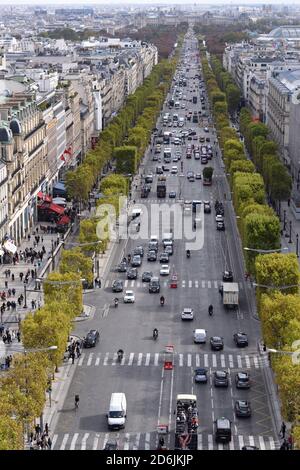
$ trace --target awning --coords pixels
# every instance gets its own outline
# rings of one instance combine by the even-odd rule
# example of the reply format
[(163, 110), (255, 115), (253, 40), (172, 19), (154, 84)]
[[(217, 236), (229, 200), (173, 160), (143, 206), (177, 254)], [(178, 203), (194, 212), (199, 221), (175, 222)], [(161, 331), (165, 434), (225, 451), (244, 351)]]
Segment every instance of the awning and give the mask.
[(64, 214), (64, 208), (56, 204), (52, 203), (48, 206), (48, 208), (49, 210), (54, 212), (58, 214)]
[(41, 199), (46, 202), (50, 202), (51, 204), (52, 200), (52, 197), (45, 194), (40, 191), (40, 192), (37, 193), (37, 197), (40, 199)]
[(62, 182), (58, 182), (53, 185), (53, 189), (61, 191), (66, 191), (66, 188), (64, 183)]
[(63, 215), (57, 222), (57, 225), (68, 225), (71, 221), (71, 220), (67, 215)]
[(5, 249), (7, 251), (13, 254), (15, 254), (17, 250), (17, 247), (10, 241), (8, 240), (4, 242), (3, 246)]

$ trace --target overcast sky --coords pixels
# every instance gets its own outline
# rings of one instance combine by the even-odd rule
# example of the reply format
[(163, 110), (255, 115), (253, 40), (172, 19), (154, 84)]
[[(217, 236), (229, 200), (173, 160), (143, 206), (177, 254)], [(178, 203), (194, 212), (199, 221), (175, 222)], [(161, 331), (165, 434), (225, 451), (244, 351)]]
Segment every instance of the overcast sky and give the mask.
[[(257, 0), (244, 0), (240, 1), (236, 0), (223, 0), (225, 1), (217, 0), (179, 0), (181, 1), (167, 0), (162, 1), (154, 0), (90, 0), (80, 3), (80, 1), (68, 0), (13, 0), (10, 2), (7, 0), (0, 0), (0, 5), (7, 5), (11, 6), (16, 5), (30, 5), (41, 6), (59, 4), (62, 8), (64, 5), (73, 6), (77, 6), (82, 5), (86, 6), (91, 5), (108, 5), (112, 4), (116, 5), (133, 4), (146, 4), (150, 6), (157, 4), (175, 5), (176, 3), (181, 5), (188, 4), (217, 5), (215, 4), (224, 5), (254, 5), (259, 3)], [(286, 6), (291, 5), (300, 4), (300, 0), (297, 0), (289, 2), (282, 2), (282, 0), (263, 0), (259, 4), (280, 4)]]

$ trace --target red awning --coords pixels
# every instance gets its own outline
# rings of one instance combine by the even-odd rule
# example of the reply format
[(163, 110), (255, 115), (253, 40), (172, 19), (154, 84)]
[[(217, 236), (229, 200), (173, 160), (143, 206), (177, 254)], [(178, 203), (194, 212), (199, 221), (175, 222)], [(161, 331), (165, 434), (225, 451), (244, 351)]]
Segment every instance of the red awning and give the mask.
[(48, 207), (49, 210), (54, 212), (58, 214), (64, 214), (64, 210), (65, 210), (64, 208), (56, 204), (52, 203), (50, 203), (50, 205)]
[(47, 202), (51, 203), (52, 201), (52, 197), (45, 194), (40, 191), (40, 192), (37, 193), (37, 197), (42, 200), (46, 202)]
[(71, 220), (67, 215), (63, 215), (57, 222), (57, 225), (68, 225), (71, 221)]

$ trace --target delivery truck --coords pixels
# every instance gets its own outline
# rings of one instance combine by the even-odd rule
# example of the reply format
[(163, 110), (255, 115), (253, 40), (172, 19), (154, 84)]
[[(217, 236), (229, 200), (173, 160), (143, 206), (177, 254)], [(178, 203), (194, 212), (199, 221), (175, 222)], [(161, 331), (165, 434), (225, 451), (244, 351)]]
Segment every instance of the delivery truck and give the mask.
[(223, 305), (227, 308), (236, 308), (238, 307), (239, 295), (239, 290), (238, 283), (232, 282), (224, 282), (220, 290), (221, 293), (223, 298)]

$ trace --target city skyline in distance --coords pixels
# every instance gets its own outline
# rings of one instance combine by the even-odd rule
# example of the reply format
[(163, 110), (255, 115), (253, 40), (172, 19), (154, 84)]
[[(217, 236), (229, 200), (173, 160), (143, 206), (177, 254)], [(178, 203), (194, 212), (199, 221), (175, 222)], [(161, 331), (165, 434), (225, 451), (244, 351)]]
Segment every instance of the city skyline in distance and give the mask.
[(283, 5), (281, 0), (266, 0), (262, 2), (258, 2), (257, 0), (222, 0), (224, 1), (216, 0), (183, 0), (180, 2), (172, 0), (156, 1), (158, 0), (90, 0), (87, 2), (75, 2), (72, 0), (65, 0), (62, 2), (59, 0), (40, 0), (36, 1), (20, 0), (13, 0), (13, 5), (9, 4), (6, 0), (0, 0), (0, 6), (5, 6), (9, 7), (14, 5), (19, 6), (46, 7), (58, 6), (63, 7), (73, 7), (106, 6), (113, 5), (114, 7), (131, 6), (129, 5), (136, 6), (143, 5), (151, 7), (162, 6), (168, 6), (166, 7), (177, 6), (181, 7), (188, 6), (201, 6), (209, 8), (211, 6), (247, 6), (260, 7), (266, 4), (279, 6), (279, 5), (292, 7), (300, 4), (300, 0), (295, 0), (287, 4)]

